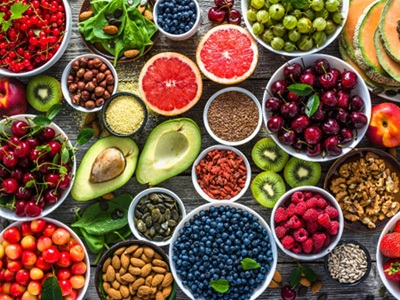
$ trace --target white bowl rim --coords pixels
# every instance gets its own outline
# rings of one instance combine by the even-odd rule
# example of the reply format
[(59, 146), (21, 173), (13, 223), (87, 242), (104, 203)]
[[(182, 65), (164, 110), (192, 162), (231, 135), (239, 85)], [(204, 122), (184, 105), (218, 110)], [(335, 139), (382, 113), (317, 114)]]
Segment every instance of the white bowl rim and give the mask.
[[(160, 187), (150, 187), (138, 193), (132, 200), (128, 209), (128, 221), (130, 229), (133, 234), (138, 240), (142, 240), (148, 242), (150, 242), (160, 247), (169, 245), (172, 238), (172, 234), (168, 240), (160, 242), (150, 240), (140, 234), (136, 228), (134, 220), (134, 213), (136, 206), (140, 199), (147, 195), (151, 193), (164, 193), (174, 198), (180, 208), (181, 212), (181, 219), (184, 219), (186, 215), (186, 209), (183, 202), (179, 196), (175, 193), (168, 189)], [(175, 231), (176, 229), (178, 227), (175, 227)]]
[[(274, 237), (276, 243), (281, 250), (287, 255), (296, 259), (306, 261), (311, 261), (316, 260), (323, 257), (332, 251), (340, 241), (343, 233), (344, 227), (344, 220), (342, 211), (338, 203), (335, 199), (330, 193), (323, 189), (319, 187), (315, 186), (302, 186), (300, 187), (294, 188), (287, 191), (277, 202), (274, 207), (272, 211), (270, 220), (271, 230)], [(280, 239), (276, 236), (274, 216), (278, 207), (280, 207), (283, 201), (286, 201), (289, 197), (289, 196), (298, 191), (310, 191), (319, 193), (323, 195), (325, 199), (329, 201), (338, 211), (339, 230), (335, 238), (331, 239), (330, 245), (317, 254), (297, 254), (289, 250), (285, 249), (280, 241)]]
[(217, 144), (219, 145), (214, 145), (207, 148), (202, 151), (198, 156), (194, 162), (192, 166), (191, 176), (193, 185), (200, 196), (204, 199), (208, 201), (213, 203), (217, 203), (225, 200), (214, 199), (208, 196), (202, 189), (197, 182), (196, 167), (199, 163), (210, 151), (217, 150), (230, 150), (234, 152), (238, 155), (243, 158), (244, 163), (246, 167), (246, 180), (244, 188), (234, 197), (230, 199), (224, 199), (230, 202), (234, 202), (241, 198), (245, 194), (249, 187), (251, 182), (251, 167), (249, 162), (246, 156), (238, 149), (232, 146)]
[[(262, 112), (262, 108), (260, 102), (255, 95), (248, 90), (240, 87), (227, 87), (220, 90), (213, 94), (208, 100), (203, 111), (203, 119), (204, 125), (209, 135), (217, 142), (224, 145), (235, 146), (243, 145), (253, 139), (257, 135), (261, 128), (263, 121)], [(257, 107), (258, 111), (258, 122), (256, 127), (252, 134), (242, 140), (236, 141), (227, 141), (222, 139), (215, 135), (210, 127), (208, 120), (208, 111), (211, 104), (218, 96), (224, 93), (233, 91), (240, 92), (250, 97), (253, 101)]]
[[(53, 212), (55, 210), (65, 201), (69, 194), (74, 182), (75, 178), (77, 164), (76, 159), (76, 154), (72, 157), (71, 180), (70, 185), (67, 189), (63, 191), (63, 197), (56, 203), (45, 207), (40, 215), (36, 217), (28, 217), (26, 216), (22, 217), (16, 216), (14, 212), (4, 207), (0, 206), (0, 216), (10, 220), (17, 221), (29, 221), (38, 218), (42, 218)], [(9, 120), (17, 120), (21, 119), (25, 120), (26, 118), (31, 119), (35, 118), (38, 115), (28, 114), (21, 114), (17, 115), (11, 116), (4, 119), (0, 120), (0, 126)], [(67, 140), (68, 146), (71, 149), (73, 149), (73, 146), (67, 134), (56, 124), (53, 121), (49, 126), (56, 130), (56, 136), (58, 131), (60, 133), (61, 137)]]
[(250, 213), (258, 218), (261, 226), (267, 230), (271, 247), (273, 259), (271, 263), (269, 272), (262, 285), (261, 285), (254, 291), (249, 300), (254, 300), (258, 298), (264, 291), (268, 286), (272, 279), (274, 275), (277, 264), (278, 258), (276, 243), (272, 235), (272, 231), (266, 221), (256, 212), (250, 208), (242, 204), (237, 203), (226, 200), (220, 200), (219, 202), (211, 203), (207, 203), (197, 207), (188, 214), (186, 216), (178, 225), (171, 239), (171, 242), (169, 248), (170, 268), (174, 278), (181, 290), (191, 299), (195, 299), (189, 289), (184, 286), (181, 281), (179, 276), (176, 271), (175, 264), (172, 258), (174, 254), (173, 253), (173, 244), (177, 239), (179, 234), (179, 230), (185, 225), (185, 223), (191, 219), (202, 210), (207, 210), (213, 206), (219, 207), (220, 206), (226, 206), (233, 207), (237, 209), (241, 209)]
[(71, 66), (74, 61), (83, 57), (92, 58), (90, 59), (98, 58), (102, 60), (102, 62), (106, 64), (112, 73), (114, 77), (114, 87), (113, 91), (110, 95), (117, 93), (118, 84), (119, 80), (118, 79), (118, 74), (112, 63), (103, 57), (99, 55), (91, 53), (86, 53), (88, 54), (83, 54), (76, 57), (71, 60), (67, 65), (64, 70), (62, 74), (61, 81), (61, 86), (63, 95), (65, 99), (70, 106), (76, 110), (83, 112), (96, 112), (101, 110), (103, 106), (96, 107), (92, 109), (87, 109), (79, 105), (75, 105), (72, 101), (68, 90), (67, 83), (67, 78), (70, 72)]
[[(85, 262), (87, 267), (86, 272), (84, 276), (85, 278), (85, 282), (84, 286), (80, 289), (78, 290), (79, 292), (77, 299), (77, 300), (81, 300), (85, 298), (84, 297), (88, 289), (90, 281), (90, 270), (91, 268), (90, 263), (90, 259), (86, 248), (85, 245), (79, 236), (68, 226), (60, 221), (57, 220), (52, 218), (46, 217), (40, 217), (37, 219), (41, 219), (47, 222), (50, 222), (54, 224), (58, 227), (64, 228), (67, 229), (71, 236), (73, 238), (83, 247), (85, 255), (84, 262)], [(26, 221), (20, 220), (15, 222), (14, 222), (9, 225), (3, 229), (0, 233), (0, 243), (3, 239), (3, 235), (5, 231), (9, 228), (14, 227), (21, 227), (22, 223)]]
[(252, 26), (246, 15), (249, 6), (250, 0), (241, 0), (241, 10), (243, 13), (243, 18), (246, 26), (248, 30), (255, 40), (259, 43), (264, 47), (270, 51), (280, 55), (295, 57), (319, 52), (328, 46), (333, 42), (334, 42), (341, 32), (343, 27), (347, 20), (349, 12), (349, 6), (350, 0), (341, 0), (341, 4), (342, 10), (341, 10), (343, 17), (343, 21), (341, 25), (337, 25), (337, 27), (334, 33), (327, 37), (326, 43), (320, 47), (314, 46), (311, 50), (307, 51), (301, 51), (297, 50), (292, 52), (288, 52), (283, 50), (277, 50), (273, 49), (270, 45), (266, 43), (258, 36), (253, 33)]
[[(294, 58), (285, 63), (275, 71), (268, 82), (264, 92), (262, 103), (262, 110), (264, 125), (268, 133), (267, 124), (267, 117), (269, 114), (265, 108), (265, 102), (270, 96), (268, 91), (273, 81), (278, 79), (278, 78), (273, 78), (283, 73), (283, 68), (288, 64), (296, 62), (306, 65), (308, 65), (318, 59), (323, 58), (327, 59), (330, 63), (331, 67), (337, 68), (337, 65), (343, 65), (339, 70), (343, 69), (350, 70), (356, 73), (358, 77), (358, 85), (357, 89), (354, 89), (351, 94), (363, 94), (362, 97), (365, 103), (364, 113), (368, 120), (367, 124), (361, 129), (357, 129), (357, 139), (355, 139), (350, 143), (346, 143), (341, 154), (337, 156), (331, 156), (327, 155), (324, 157), (320, 155), (316, 157), (309, 157), (304, 151), (300, 152), (295, 151), (291, 146), (283, 145), (279, 140), (275, 134), (270, 134), (271, 138), (285, 151), (292, 156), (309, 161), (320, 162), (324, 162), (337, 159), (349, 152), (358, 145), (366, 133), (371, 117), (371, 113), (372, 107), (370, 94), (368, 88), (363, 80), (361, 75), (349, 64), (338, 58), (330, 55), (317, 53), (319, 54), (311, 54)], [(359, 90), (359, 92), (355, 92), (355, 90)], [(281, 75), (279, 79), (283, 78)]]

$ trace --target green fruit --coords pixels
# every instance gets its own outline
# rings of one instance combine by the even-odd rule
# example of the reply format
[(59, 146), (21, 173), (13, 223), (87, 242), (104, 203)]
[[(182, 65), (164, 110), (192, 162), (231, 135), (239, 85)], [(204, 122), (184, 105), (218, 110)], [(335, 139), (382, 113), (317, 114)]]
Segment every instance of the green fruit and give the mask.
[(291, 157), (287, 163), (284, 169), (284, 177), (286, 182), (289, 186), (293, 188), (301, 186), (307, 186), (305, 185), (313, 186), (317, 184), (321, 176), (321, 165), (317, 162), (306, 161), (295, 157)]
[(326, 27), (327, 22), (326, 21), (324, 18), (320, 17), (319, 17), (315, 19), (314, 18), (312, 25), (313, 23), (313, 28), (318, 31), (324, 31)]
[(94, 199), (108, 193), (112, 192), (126, 184), (132, 177), (135, 171), (139, 153), (139, 149), (135, 141), (130, 138), (124, 138), (112, 136), (108, 136), (97, 141), (90, 147), (84, 155), (76, 173), (75, 179), (71, 191), (71, 196), (78, 201), (86, 201)]
[(154, 128), (148, 137), (138, 161), (136, 176), (137, 181), (141, 184), (147, 184), (151, 186), (155, 185), (167, 179), (179, 174), (191, 166), (200, 151), (202, 139), (199, 127), (192, 119), (186, 118), (178, 118), (165, 121)]
[(275, 36), (272, 30), (270, 29), (266, 29), (268, 30), (265, 30), (261, 36), (261, 38), (265, 43), (270, 44), (272, 40)]
[(265, 10), (259, 10), (256, 15), (256, 19), (258, 22), (263, 24), (266, 23), (270, 20), (269, 13)]
[(250, 5), (256, 9), (258, 10), (262, 8), (263, 8), (263, 7), (265, 4), (265, 0), (251, 0)]
[(317, 31), (313, 33), (312, 37), (314, 41), (316, 46), (319, 47), (323, 46), (326, 42), (327, 37), (326, 36), (325, 32), (321, 31)]
[(306, 18), (302, 18), (298, 20), (297, 24), (297, 28), (299, 32), (304, 34), (305, 33), (309, 33), (311, 31), (312, 27), (312, 23), (310, 19)]
[(285, 14), (285, 8), (280, 4), (273, 4), (269, 9), (269, 14), (271, 19), (275, 20), (279, 20), (283, 18)]
[(282, 50), (284, 46), (285, 42), (281, 37), (280, 37), (275, 36), (271, 41), (271, 47), (276, 50)]
[(337, 26), (332, 20), (328, 20), (326, 25), (325, 32), (328, 35), (332, 34), (336, 31), (337, 27)]
[(340, 12), (335, 12), (332, 17), (333, 22), (339, 25), (341, 25), (343, 22), (344, 18), (342, 13)]
[(27, 100), (32, 107), (37, 110), (42, 112), (46, 112), (54, 105), (62, 102), (62, 92), (60, 82), (55, 78), (49, 75), (38, 75), (40, 76), (33, 77), (28, 83), (26, 90), (26, 96)]
[(314, 10), (315, 11), (322, 11), (320, 10), (324, 9), (324, 0), (311, 0), (310, 4), (310, 8)]
[(286, 15), (283, 20), (283, 24), (286, 29), (290, 30), (296, 28), (297, 24), (297, 18), (292, 15)]
[(257, 21), (257, 10), (253, 8), (249, 8), (249, 10), (247, 12), (247, 18), (250, 22), (254, 22)]
[(302, 51), (308, 51), (312, 49), (314, 45), (313, 39), (310, 36), (306, 35), (302, 35), (298, 42), (297, 43), (298, 48)]
[(329, 12), (335, 12), (339, 10), (339, 8), (340, 2), (337, 0), (326, 0), (325, 5), (325, 9)]
[(252, 181), (250, 186), (252, 194), (257, 202), (262, 205), (268, 208), (273, 208), (275, 204), (279, 199), (286, 191), (286, 187), (282, 177), (278, 174), (272, 171), (265, 171), (258, 174)]
[(329, 12), (325, 9), (324, 9), (320, 11), (315, 13), (315, 18), (321, 17), (322, 18), (327, 19), (329, 16)]
[(294, 29), (290, 31), (289, 30), (288, 37), (290, 41), (295, 43), (296, 42), (301, 38), (301, 33), (296, 29)]
[(265, 171), (269, 170), (271, 171), (278, 172), (282, 170), (286, 164), (289, 158), (289, 155), (283, 149), (278, 146), (272, 138), (263, 138), (257, 142), (252, 149), (251, 155), (254, 162), (259, 168)]
[(277, 23), (279, 24), (274, 25), (272, 29), (275, 36), (280, 37), (284, 37), (285, 33), (286, 35), (286, 30), (283, 24), (281, 23)]
[(292, 52), (296, 50), (297, 50), (297, 49), (296, 45), (292, 42), (288, 41), (286, 41), (284, 45), (284, 50), (288, 52)]
[(256, 23), (253, 23), (252, 28), (254, 34), (257, 35), (261, 35), (264, 30), (264, 25), (258, 22), (254, 22)]

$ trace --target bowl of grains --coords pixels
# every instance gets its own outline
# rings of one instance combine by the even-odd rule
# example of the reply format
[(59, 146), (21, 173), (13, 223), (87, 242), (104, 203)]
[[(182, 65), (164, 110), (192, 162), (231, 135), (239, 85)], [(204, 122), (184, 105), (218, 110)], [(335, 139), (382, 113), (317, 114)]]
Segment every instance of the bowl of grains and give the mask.
[(341, 286), (346, 287), (353, 287), (362, 283), (368, 276), (371, 269), (371, 257), (367, 248), (357, 241), (351, 240), (342, 240), (337, 245), (329, 254), (324, 257), (324, 267), (327, 275), (332, 281)]
[(211, 96), (205, 106), (203, 117), (205, 127), (210, 136), (216, 141), (221, 144), (235, 146), (245, 144), (255, 137), (259, 131), (262, 125), (262, 112), (260, 102), (252, 93), (245, 89), (238, 87), (229, 87), (220, 90)]
[(141, 132), (147, 121), (148, 115), (146, 107), (142, 99), (134, 93), (124, 92), (119, 92), (110, 97), (110, 98), (104, 105), (101, 112), (101, 119), (104, 126), (113, 136), (123, 137), (132, 136)]

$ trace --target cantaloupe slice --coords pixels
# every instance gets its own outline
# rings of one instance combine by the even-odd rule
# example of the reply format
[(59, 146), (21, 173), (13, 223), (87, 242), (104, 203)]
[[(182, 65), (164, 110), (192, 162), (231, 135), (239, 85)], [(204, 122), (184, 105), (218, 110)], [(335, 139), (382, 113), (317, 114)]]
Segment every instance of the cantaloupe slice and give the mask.
[(395, 61), (400, 62), (400, 43), (399, 34), (396, 28), (399, 26), (398, 22), (400, 19), (400, 1), (396, 0), (388, 0), (382, 12), (381, 20), (379, 24), (379, 27), (384, 46), (387, 52)]
[(398, 81), (400, 81), (400, 64), (396, 61), (387, 53), (385, 49), (381, 38), (381, 34), (379, 29), (377, 29), (374, 36), (374, 43), (376, 50), (378, 60), (383, 69), (393, 78)]

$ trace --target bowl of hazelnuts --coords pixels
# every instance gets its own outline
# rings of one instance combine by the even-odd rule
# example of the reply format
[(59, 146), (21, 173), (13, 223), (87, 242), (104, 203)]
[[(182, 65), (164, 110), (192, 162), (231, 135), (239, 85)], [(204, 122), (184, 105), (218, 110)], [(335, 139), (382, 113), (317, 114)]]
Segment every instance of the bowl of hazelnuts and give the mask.
[(117, 91), (118, 77), (116, 70), (110, 62), (98, 55), (94, 54), (85, 54), (80, 56), (79, 56), (70, 61), (63, 72), (61, 81), (63, 96), (74, 109), (84, 112), (92, 112), (99, 111), (107, 100)]

